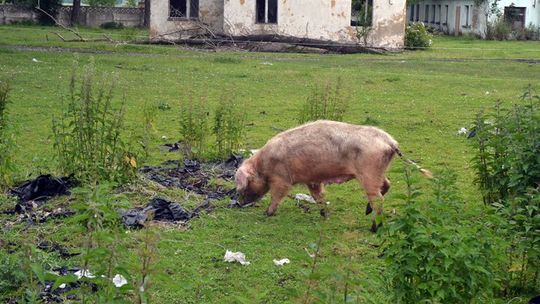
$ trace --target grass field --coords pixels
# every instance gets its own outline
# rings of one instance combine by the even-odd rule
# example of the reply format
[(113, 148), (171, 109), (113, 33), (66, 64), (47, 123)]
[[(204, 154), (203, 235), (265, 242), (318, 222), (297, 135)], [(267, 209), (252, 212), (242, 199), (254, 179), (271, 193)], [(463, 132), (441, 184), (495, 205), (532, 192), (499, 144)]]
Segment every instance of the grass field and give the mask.
[[(171, 110), (158, 111), (148, 165), (179, 157), (158, 148), (160, 144), (179, 140), (179, 100), (191, 92), (197, 96), (206, 96), (212, 107), (222, 94), (234, 92), (234, 97), (247, 103), (248, 128), (244, 148), (260, 148), (278, 130), (295, 126), (300, 107), (315, 85), (341, 77), (350, 100), (350, 109), (345, 115), (344, 121), (357, 124), (371, 121), (395, 136), (406, 155), (434, 171), (450, 168), (458, 174), (458, 186), (470, 209), (483, 209), (481, 199), (472, 181), (474, 177), (470, 162), (472, 149), (466, 138), (456, 134), (461, 127), (469, 127), (477, 112), (500, 101), (507, 106), (517, 101), (529, 83), (540, 89), (540, 42), (484, 41), (450, 37), (435, 37), (432, 49), (383, 55), (362, 54), (346, 55), (277, 54), (222, 51), (199, 51), (173, 46), (99, 42), (63, 42), (52, 33), (61, 29), (42, 27), (2, 26), (0, 30), (0, 78), (8, 79), (12, 87), (9, 116), (17, 135), (16, 162), (19, 180), (50, 172), (57, 173), (53, 152), (51, 124), (52, 116), (61, 114), (62, 99), (67, 93), (72, 64), (76, 58), (82, 65), (93, 60), (98, 72), (119, 74), (117, 102), (125, 95), (127, 124), (126, 134), (135, 133), (140, 128), (144, 104), (168, 103)], [(345, 265), (351, 265), (362, 283), (357, 287), (366, 303), (388, 303), (379, 277), (382, 265), (377, 246), (385, 237), (369, 233), (370, 218), (363, 215), (365, 200), (357, 184), (351, 183), (329, 186), (327, 192), (331, 216), (323, 225), (318, 212), (303, 213), (290, 198), (283, 203), (274, 218), (262, 215), (268, 203), (268, 196), (256, 208), (226, 209), (227, 201), (217, 202), (215, 211), (192, 221), (188, 228), (154, 227), (159, 237), (156, 267), (162, 275), (153, 277), (149, 292), (154, 303), (236, 303), (239, 295), (254, 303), (294, 303), (307, 289), (307, 280), (302, 273), (311, 266), (305, 248), (318, 241), (322, 224), (325, 232), (321, 244), (321, 269), (331, 269), (327, 273), (342, 273)], [(80, 233), (63, 220), (28, 227), (21, 225), (2, 229), (2, 239), (16, 242), (22, 239), (52, 239), (75, 250), (81, 243)], [(403, 202), (396, 198), (405, 191), (399, 162), (395, 161), (389, 174), (393, 185), (386, 199), (385, 210), (388, 215), (394, 208), (398, 216)], [(123, 235), (120, 241), (130, 249), (120, 253), (124, 259), (135, 264), (137, 231)], [(183, 201), (190, 207), (203, 199), (174, 190), (149, 189), (155, 193)], [(226, 249), (244, 252), (252, 265), (227, 264), (222, 261)], [(150, 195), (136, 189), (142, 185), (134, 182), (128, 195), (129, 205), (145, 205)], [(120, 40), (145, 35), (144, 31), (123, 30), (110, 33), (111, 38)], [(47, 261), (52, 265), (78, 265), (77, 257), (65, 261), (51, 253)], [(276, 258), (290, 258), (291, 264), (276, 268), (271, 261)], [(90, 37), (99, 37), (102, 31), (85, 29), (81, 32)], [(316, 290), (322, 288), (334, 279), (330, 276), (321, 278)], [(5, 198), (0, 208), (11, 208), (13, 203)], [(64, 204), (70, 201), (62, 197), (50, 204)], [(11, 216), (1, 215), (0, 222), (11, 220)], [(292, 193), (308, 191), (299, 187)]]

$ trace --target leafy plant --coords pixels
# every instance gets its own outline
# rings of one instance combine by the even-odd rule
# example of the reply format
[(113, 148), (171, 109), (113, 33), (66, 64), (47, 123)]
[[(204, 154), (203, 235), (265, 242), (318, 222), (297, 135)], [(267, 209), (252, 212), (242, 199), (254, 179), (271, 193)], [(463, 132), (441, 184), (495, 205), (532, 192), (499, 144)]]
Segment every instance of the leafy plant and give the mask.
[(405, 46), (408, 48), (427, 48), (431, 47), (432, 43), (432, 36), (427, 30), (423, 22), (416, 22), (406, 27), (405, 40)]
[(540, 197), (539, 193), (540, 183), (540, 163), (539, 159), (540, 151), (540, 98), (530, 85), (521, 98), (521, 103), (507, 109), (503, 108), (498, 102), (493, 113), (479, 113), (474, 124), (476, 154), (472, 161), (476, 172), (476, 181), (481, 191), (485, 204), (495, 207), (499, 214), (506, 219), (506, 236), (512, 245), (509, 252), (510, 268), (510, 276), (507, 288), (514, 284), (520, 287), (537, 285), (540, 261)]
[(441, 173), (434, 185), (434, 195), (425, 202), (421, 200), (421, 192), (415, 187), (410, 167), (406, 167), (405, 176), (407, 194), (404, 198), (406, 202), (402, 215), (390, 223), (387, 232), (384, 253), (388, 265), (385, 272), (389, 282), (388, 290), (396, 303), (471, 303), (480, 299), (490, 299), (497, 286), (496, 275), (500, 255), (497, 254), (499, 247), (491, 228), (485, 222), (473, 220), (464, 216), (463, 207), (464, 203), (458, 198), (454, 184), (455, 174)]
[[(105, 81), (98, 82), (94, 79), (96, 74), (93, 62), (83, 67), (81, 79), (78, 79), (76, 62), (73, 68), (69, 89), (69, 103), (61, 116), (53, 119), (54, 146), (61, 171), (68, 174), (73, 174), (79, 179), (85, 182), (106, 181), (120, 182), (128, 180), (133, 177), (137, 166), (136, 157), (128, 150), (128, 146), (121, 136), (124, 128), (124, 119), (123, 100), (119, 109), (113, 109), (113, 102), (115, 86), (114, 79), (110, 85), (106, 85)], [(76, 88), (80, 84), (80, 89)]]
[(326, 82), (324, 86), (316, 86), (309, 97), (308, 97), (300, 110), (298, 121), (298, 123), (303, 123), (311, 121), (315, 121), (321, 119), (325, 119), (338, 121), (342, 121), (343, 117), (349, 106), (347, 97), (343, 91), (342, 81), (341, 77), (338, 77), (335, 83)]
[(245, 127), (246, 116), (244, 104), (234, 100), (234, 95), (230, 94), (227, 94), (222, 96), (218, 103), (214, 118), (214, 123), (212, 131), (215, 136), (217, 155), (220, 157), (227, 157), (233, 152), (239, 149), (246, 132)]
[(5, 294), (18, 288), (27, 280), (27, 275), (24, 271), (23, 266), (23, 260), (20, 254), (11, 254), (3, 250), (0, 250), (0, 295)]
[(206, 98), (195, 98), (192, 92), (189, 92), (185, 98), (181, 99), (180, 126), (180, 133), (185, 143), (189, 146), (188, 157), (191, 158), (198, 158), (203, 156), (205, 151), (205, 145), (209, 131), (209, 112), (207, 108), (207, 102)]

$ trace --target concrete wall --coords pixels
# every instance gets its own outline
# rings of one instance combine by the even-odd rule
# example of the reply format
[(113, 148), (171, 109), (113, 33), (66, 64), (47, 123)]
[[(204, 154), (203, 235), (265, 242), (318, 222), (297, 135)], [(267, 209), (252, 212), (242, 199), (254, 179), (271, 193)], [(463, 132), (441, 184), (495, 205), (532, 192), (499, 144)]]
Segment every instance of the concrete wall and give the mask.
[(151, 16), (150, 17), (150, 39), (168, 39), (172, 40), (187, 37), (199, 33), (206, 33), (204, 27), (208, 27), (209, 30), (215, 33), (223, 33), (223, 0), (199, 0), (199, 21), (176, 18), (169, 18), (169, 0), (152, 0), (150, 7)]
[(16, 6), (10, 5), (0, 5), (0, 25), (20, 22), (27, 21), (36, 22), (38, 17), (36, 12), (34, 10), (23, 7)]
[[(351, 0), (303, 0), (278, 0), (278, 11), (277, 24), (259, 24), (255, 22), (255, 0), (225, 0), (224, 22), (224, 32), (233, 36), (275, 34), (303, 38), (326, 40), (344, 43), (359, 42), (357, 28), (350, 25), (351, 19)], [(405, 14), (405, 0), (373, 0), (373, 25), (367, 40), (368, 46), (395, 48), (402, 48), (404, 44)]]
[[(127, 27), (142, 27), (144, 22), (144, 13), (143, 9), (135, 8), (105, 7), (81, 7), (81, 10), (78, 21), (80, 25), (94, 27), (99, 27), (101, 24), (109, 22), (116, 22), (121, 23)], [(7, 24), (24, 21), (28, 21), (37, 22), (37, 13), (32, 9), (9, 5), (0, 5), (0, 24)], [(71, 7), (61, 7), (56, 17), (59, 22), (66, 25), (70, 23)]]

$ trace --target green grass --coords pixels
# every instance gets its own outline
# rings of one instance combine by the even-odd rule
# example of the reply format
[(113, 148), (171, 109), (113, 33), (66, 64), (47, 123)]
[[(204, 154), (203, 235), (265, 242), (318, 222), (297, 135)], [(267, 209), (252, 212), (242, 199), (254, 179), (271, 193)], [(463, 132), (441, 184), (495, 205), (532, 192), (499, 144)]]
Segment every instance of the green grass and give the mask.
[[(345, 114), (344, 121), (361, 124), (369, 118), (395, 137), (408, 157), (420, 161), (425, 167), (435, 171), (448, 167), (458, 172), (458, 185), (471, 208), (482, 208), (480, 196), (472, 183), (473, 175), (470, 162), (473, 153), (466, 139), (456, 135), (459, 128), (469, 126), (477, 112), (500, 100), (508, 105), (516, 101), (528, 84), (540, 89), (540, 42), (484, 41), (436, 36), (433, 49), (384, 55), (315, 55), (193, 51), (174, 46), (71, 42), (63, 42), (50, 32), (61, 32), (59, 28), (43, 27), (2, 26), (0, 30), (0, 77), (9, 79), (12, 87), (10, 117), (18, 133), (16, 158), (19, 179), (57, 170), (53, 158), (51, 120), (53, 115), (59, 115), (62, 98), (67, 92), (72, 62), (75, 58), (86, 64), (93, 56), (98, 72), (119, 73), (120, 79), (118, 97), (126, 96), (127, 133), (135, 133), (143, 116), (142, 109), (145, 104), (167, 102), (173, 109), (157, 112), (156, 131), (148, 164), (155, 164), (178, 156), (159, 150), (159, 144), (179, 140), (179, 99), (191, 89), (196, 95), (207, 96), (213, 107), (224, 90), (232, 90), (247, 104), (248, 130), (244, 148), (259, 148), (279, 130), (294, 126), (302, 103), (316, 83), (341, 77), (351, 96), (350, 111)], [(264, 293), (262, 303), (286, 303), (296, 301), (287, 289), (292, 288), (304, 292), (307, 281), (300, 272), (308, 268), (309, 259), (304, 248), (317, 241), (321, 225), (318, 209), (306, 214), (289, 199), (285, 200), (274, 218), (262, 215), (268, 202), (268, 196), (256, 208), (238, 209), (223, 208), (228, 202), (220, 202), (214, 212), (192, 221), (188, 229), (159, 227), (159, 266), (169, 278), (157, 277), (150, 290), (155, 303), (234, 303), (236, 296)], [(362, 290), (381, 303), (385, 301), (375, 277), (382, 263), (379, 250), (372, 246), (383, 240), (368, 232), (371, 219), (363, 215), (365, 200), (359, 186), (351, 183), (329, 186), (327, 192), (331, 212), (322, 246), (321, 267), (333, 268), (337, 272), (349, 262), (363, 281)], [(19, 236), (40, 235), (74, 247), (80, 243), (69, 225), (59, 221), (24, 230), (18, 226), (2, 233), (5, 239), (15, 239)], [(399, 168), (401, 162), (395, 161), (389, 174), (392, 184), (385, 206), (387, 215), (394, 207), (399, 215), (401, 202), (395, 197), (405, 191)], [(226, 264), (222, 260), (226, 249), (245, 252), (251, 265)], [(129, 195), (131, 205), (142, 205), (149, 196), (136, 191)], [(77, 56), (70, 51), (25, 49), (21, 46), (79, 49)], [(82, 29), (84, 35), (94, 38), (109, 30)], [(146, 35), (145, 30), (134, 34), (115, 30), (110, 37), (120, 40), (123, 35)], [(285, 257), (292, 263), (280, 268), (273, 265), (272, 259)], [(185, 196), (181, 191), (166, 190), (164, 194), (181, 200)], [(355, 254), (351, 263), (345, 246), (353, 249)], [(128, 259), (135, 259), (132, 251), (124, 253)], [(131, 234), (126, 234), (124, 242), (131, 243)], [(299, 187), (292, 193), (308, 191)], [(191, 195), (190, 207), (197, 204)], [(1, 216), (0, 221), (10, 220), (9, 216)]]

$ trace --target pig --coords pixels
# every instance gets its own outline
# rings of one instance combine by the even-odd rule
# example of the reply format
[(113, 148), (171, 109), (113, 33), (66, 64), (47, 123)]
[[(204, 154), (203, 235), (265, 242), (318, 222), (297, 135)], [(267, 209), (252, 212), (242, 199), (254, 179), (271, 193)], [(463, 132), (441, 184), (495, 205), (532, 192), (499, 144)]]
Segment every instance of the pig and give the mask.
[[(291, 187), (296, 184), (305, 184), (316, 201), (322, 204), (324, 199), (325, 185), (335, 183), (343, 183), (353, 179), (357, 180), (363, 188), (367, 196), (366, 214), (370, 214), (374, 208), (377, 215), (381, 215), (383, 197), (390, 187), (390, 183), (384, 174), (395, 154), (402, 156), (397, 143), (388, 133), (376, 127), (356, 125), (336, 121), (318, 120), (280, 133), (272, 138), (256, 153), (242, 163), (235, 175), (236, 189), (240, 196), (240, 204), (247, 204), (256, 202), (269, 191), (271, 196), (271, 202), (266, 211), (267, 216), (274, 215), (279, 204), (286, 196)], [(376, 232), (381, 223), (377, 224), (374, 218), (370, 230)], [(382, 200), (378, 207), (373, 206), (375, 199)]]

